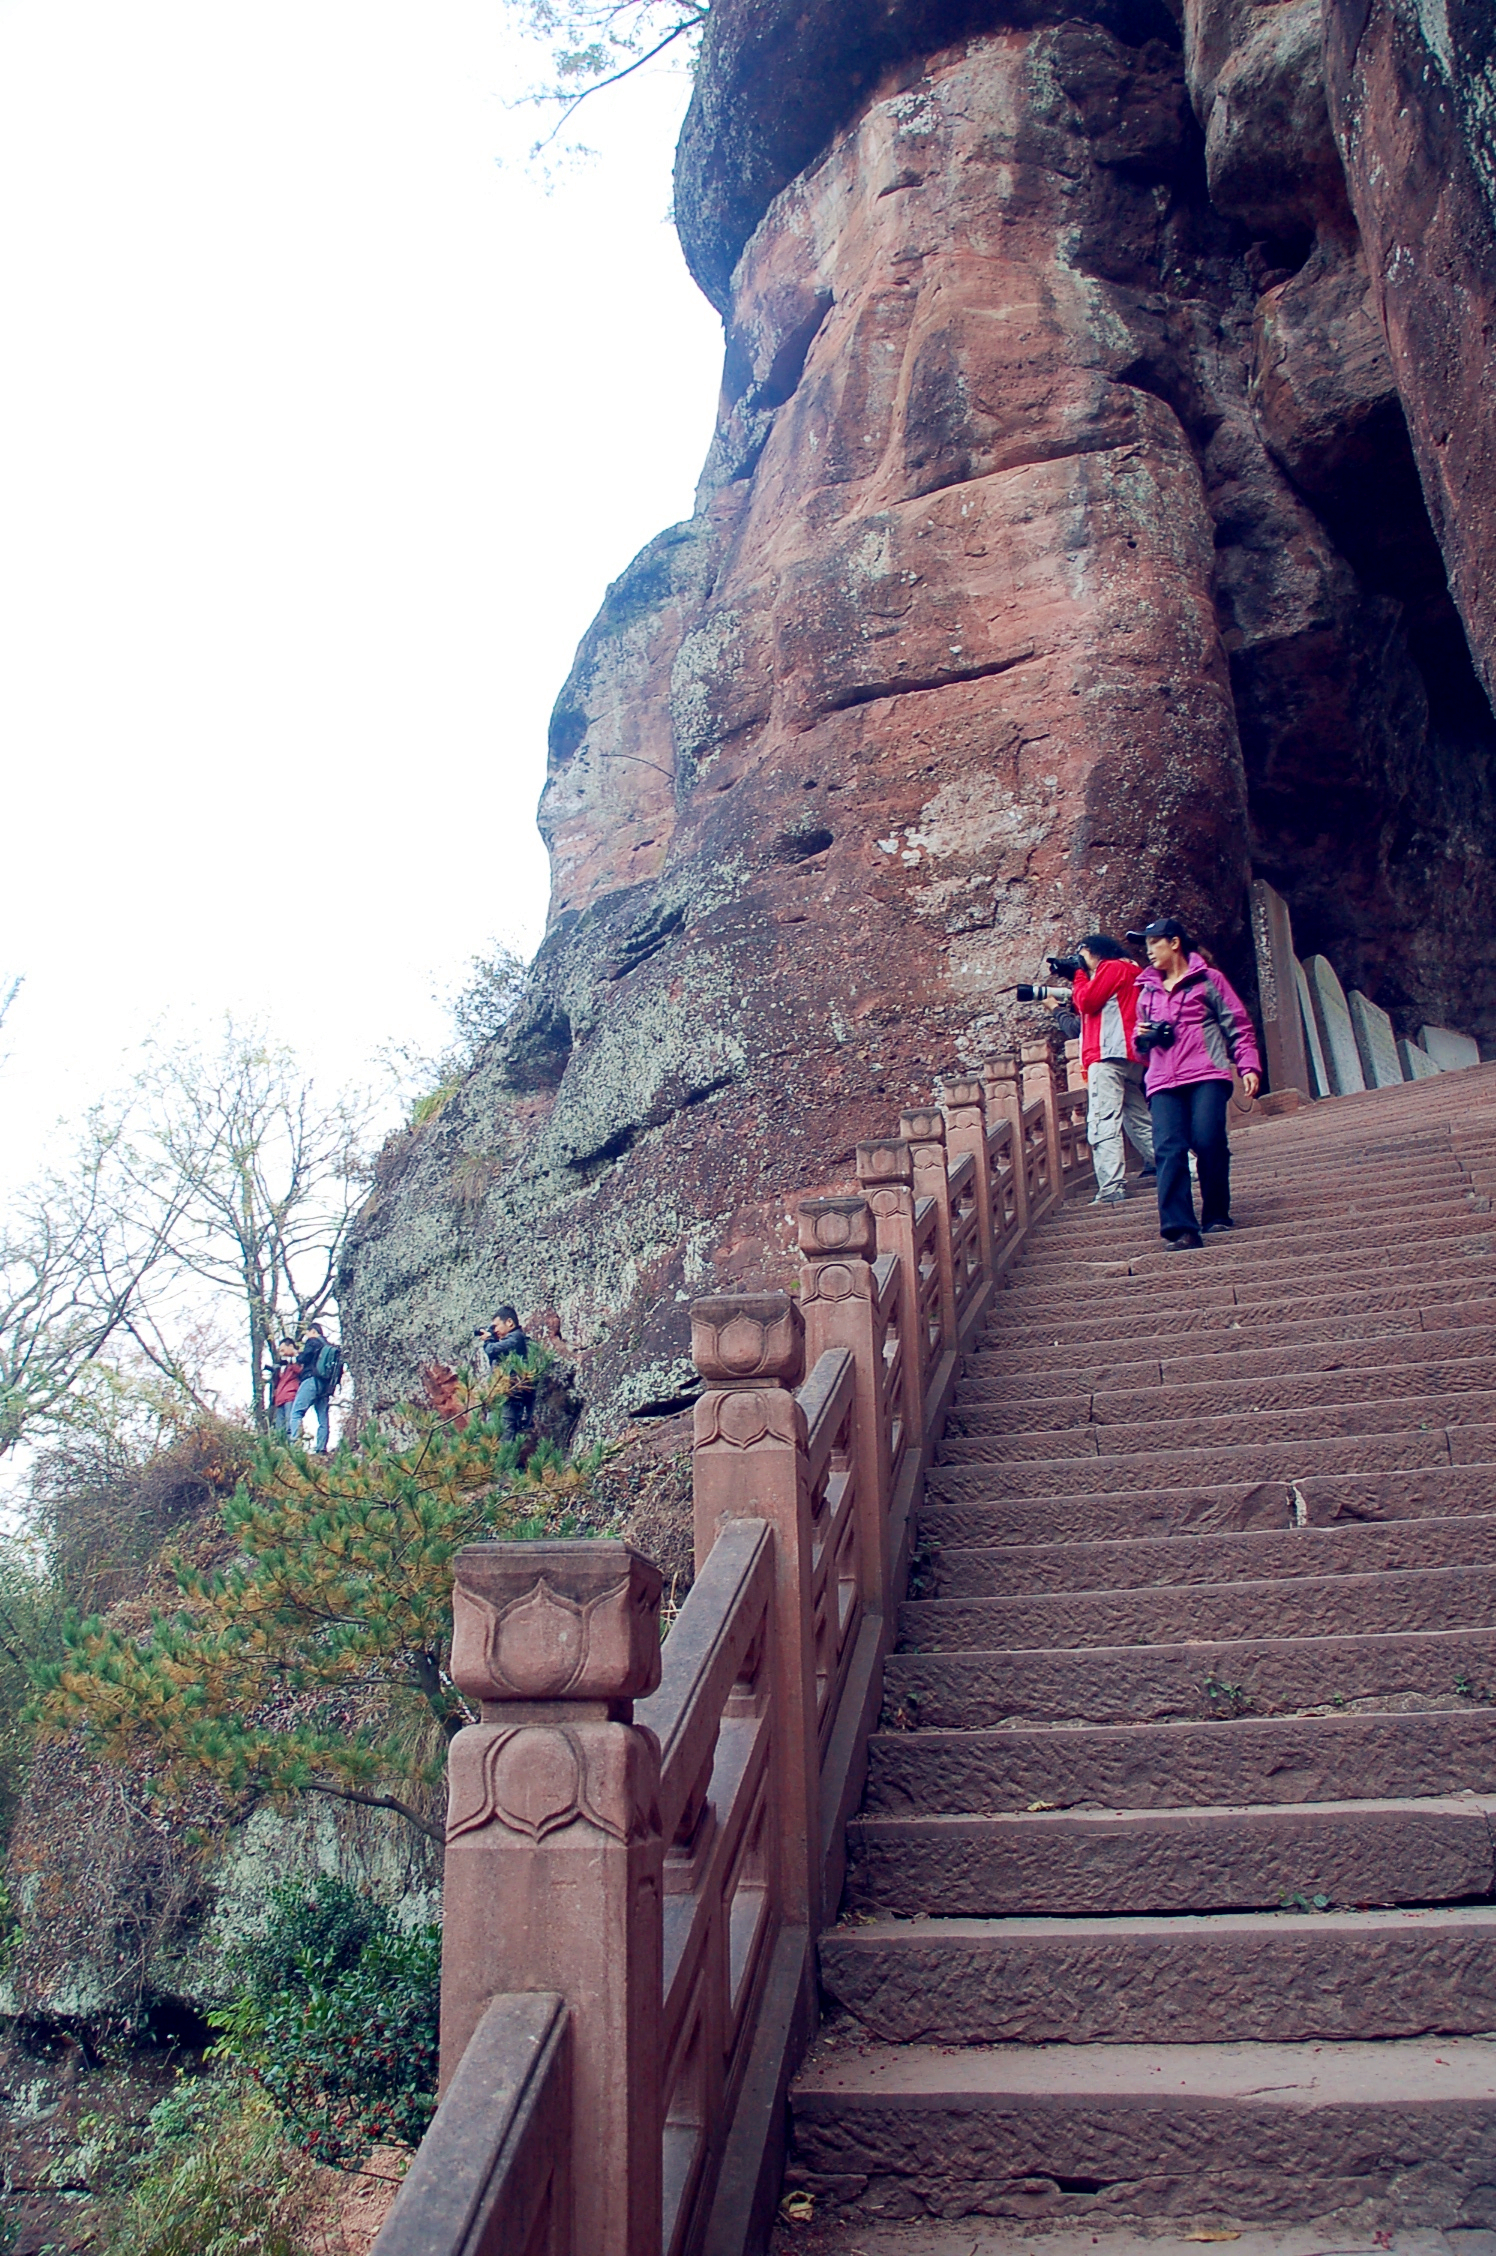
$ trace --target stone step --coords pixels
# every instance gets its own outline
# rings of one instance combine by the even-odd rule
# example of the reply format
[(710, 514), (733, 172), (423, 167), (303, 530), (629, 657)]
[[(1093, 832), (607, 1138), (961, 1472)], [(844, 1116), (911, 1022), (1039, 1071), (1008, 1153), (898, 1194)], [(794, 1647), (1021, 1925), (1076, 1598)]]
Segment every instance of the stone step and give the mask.
[(1052, 1471), (1093, 1460), (1170, 1454), (1162, 1445), (1186, 1433), (1197, 1452), (1230, 1451), (1243, 1446), (1330, 1442), (1337, 1439), (1398, 1432), (1423, 1433), (1439, 1429), (1490, 1428), (1496, 1417), (1496, 1393), (1481, 1389), (1318, 1404), (1304, 1408), (1193, 1417), (1174, 1426), (1166, 1419), (972, 1435), (954, 1434), (940, 1446), (941, 1461), (956, 1464), (1041, 1462)]
[[(1458, 1430), (1445, 1407), (1443, 1426), (1407, 1427), (1391, 1413), (1384, 1429), (1322, 1438), (1251, 1436), (1252, 1421), (1234, 1421), (1243, 1434), (1235, 1441), (1218, 1435), (1211, 1447), (1157, 1448), (1156, 1437), (1140, 1437), (1136, 1447), (1089, 1456), (1055, 1456), (1052, 1435), (1032, 1437), (1031, 1454), (1020, 1455), (1014, 1445), (1026, 1437), (1001, 1437), (1000, 1443), (956, 1438), (942, 1446), (942, 1463), (983, 1474), (981, 1493), (992, 1497), (1114, 1491), (1141, 1474), (1150, 1486), (1180, 1486), (1195, 1480), (1215, 1485), (1250, 1474), (1262, 1479), (1300, 1480), (1313, 1473), (1365, 1473), (1417, 1468), (1455, 1461), (1452, 1437)], [(1469, 1430), (1481, 1439), (1480, 1461), (1488, 1461), (1496, 1449), (1489, 1426), (1477, 1424)]]
[(1285, 1529), (1301, 1523), (1324, 1527), (1471, 1513), (1485, 1515), (1496, 1509), (1496, 1441), (1472, 1455), (1472, 1461), (1354, 1472), (1303, 1472), (1273, 1479), (1212, 1482), (1208, 1464), (1200, 1481), (1155, 1489), (1128, 1489), (992, 1496), (987, 1486), (990, 1467), (934, 1467), (920, 1524), (934, 1543), (986, 1547), (1005, 1542), (1070, 1542)]
[[(818, 2220), (872, 2224), (924, 2217), (988, 2219), (997, 2216), (1104, 2222), (1179, 2217), (1271, 2222), (1349, 2212), (1419, 2225), (1486, 2224), (1496, 2175), (1496, 2045), (1479, 2038), (1432, 2038), (1380, 2044), (1074, 2045), (970, 2049), (819, 2045), (801, 2070), (792, 2094), (793, 2158), (787, 2181), (813, 2193)], [(1341, 2236), (1315, 2244), (1334, 2250), (1357, 2245)]]
[[(990, 1547), (999, 1544), (1084, 1542), (1088, 1539), (1165, 1538), (1192, 1533), (1287, 1529), (1295, 1524), (1297, 1513), (1292, 1488), (1286, 1480), (1244, 1480), (1152, 1490), (1119, 1489), (1114, 1492), (992, 1498), (983, 1491), (987, 1468), (933, 1468), (918, 1529), (937, 1549), (944, 1544)], [(1483, 1477), (1470, 1467), (1457, 1476), (1461, 1483), (1474, 1483)], [(1374, 1489), (1375, 1479), (1357, 1475), (1357, 1492)], [(1496, 1468), (1486, 1474), (1489, 1495), (1496, 1500)], [(1496, 1505), (1483, 1499), (1468, 1508), (1491, 1511)], [(1415, 1476), (1387, 1475), (1389, 1484)], [(1450, 1478), (1453, 1469), (1446, 1465), (1435, 1470)], [(1457, 1513), (1463, 1506), (1458, 1501), (1444, 1508)]]
[(872, 1738), (865, 1815), (905, 1816), (1095, 1807), (1115, 1810), (1415, 1799), (1427, 1795), (1496, 1794), (1496, 1711), (1451, 1703), (1441, 1711), (1344, 1714), (1058, 1729), (1051, 1728), (884, 1732)]
[(899, 1647), (923, 1653), (1044, 1648), (1069, 1650), (1246, 1637), (1283, 1638), (1403, 1634), (1477, 1626), (1496, 1618), (1496, 1566), (1457, 1566), (1404, 1572), (1285, 1577), (1256, 1581), (962, 1599), (906, 1600), (898, 1610)]
[(1168, 1645), (892, 1654), (885, 1664), (884, 1718), (894, 1728), (959, 1730), (1027, 1723), (1079, 1725), (1215, 1720), (1225, 1713), (1273, 1717), (1315, 1709), (1423, 1705), (1452, 1698), (1461, 1684), (1471, 1685), (1483, 1706), (1496, 1696), (1496, 1629), (1477, 1627), (1408, 1634), (1195, 1640)]
[(1336, 1906), (1436, 1903), (1488, 1896), (1496, 1885), (1495, 1800), (1461, 1796), (1248, 1807), (969, 1815), (858, 1816), (849, 1823), (846, 1905), (912, 1916), (1100, 1915), (1127, 1912), (1193, 1912), (1276, 1908), (1287, 1896), (1324, 1894)]
[(1199, 1305), (1218, 1305), (1215, 1295), (1233, 1291), (1239, 1303), (1270, 1307), (1302, 1296), (1307, 1277), (1333, 1279), (1336, 1293), (1373, 1289), (1392, 1267), (1401, 1285), (1420, 1281), (1436, 1290), (1442, 1277), (1489, 1273), (1496, 1250), (1496, 1238), (1489, 1229), (1467, 1229), (1447, 1240), (1448, 1254), (1437, 1254), (1425, 1245), (1411, 1249), (1349, 1246), (1335, 1250), (1322, 1269), (1301, 1253), (1247, 1250), (1235, 1234), (1207, 1239), (1195, 1251), (1158, 1252), (1130, 1264), (1099, 1262), (1083, 1277), (1075, 1275), (1058, 1282), (1016, 1271), (999, 1303), (1006, 1321), (1028, 1321), (1049, 1309), (1064, 1309), (1068, 1317), (1131, 1300), (1145, 1306), (1141, 1296), (1156, 1292), (1172, 1304), (1208, 1294)]
[(1356, 1913), (1240, 1913), (1104, 1919), (919, 1919), (834, 1928), (820, 1939), (822, 1988), (879, 2043), (948, 2045), (1326, 2042), (1488, 2032), (1496, 2028), (1496, 1906), (1464, 1906)]
[[(1217, 1269), (1274, 1277), (1291, 1266), (1301, 1271), (1306, 1260), (1334, 1267), (1365, 1267), (1379, 1257), (1405, 1252), (1422, 1257), (1445, 1245), (1457, 1248), (1474, 1239), (1484, 1251), (1491, 1242), (1490, 1217), (1473, 1212), (1467, 1204), (1459, 1214), (1404, 1214), (1394, 1222), (1358, 1223), (1337, 1218), (1317, 1218), (1299, 1227), (1259, 1227), (1248, 1214), (1238, 1214), (1233, 1232), (1211, 1238), (1210, 1250)], [(1013, 1271), (1014, 1289), (1068, 1289), (1108, 1280), (1116, 1263), (1125, 1261), (1132, 1274), (1159, 1282), (1177, 1272), (1178, 1257), (1162, 1248), (1155, 1231), (1148, 1240), (1130, 1243), (1109, 1233), (1095, 1236), (1087, 1247), (1064, 1251), (1053, 1247)]]
[[(1408, 1365), (1417, 1366), (1487, 1357), (1496, 1368), (1496, 1327), (1488, 1323), (1465, 1326), (1453, 1335), (1447, 1325), (1425, 1333), (1421, 1328), (1348, 1337), (1345, 1324), (1326, 1324), (1327, 1336), (1310, 1356), (1301, 1345), (1249, 1345), (1230, 1334), (1207, 1334), (1210, 1350), (1162, 1359), (1065, 1365), (1050, 1362), (1020, 1371), (1011, 1368), (999, 1347), (971, 1359), (955, 1398), (958, 1413), (971, 1404), (999, 1406), (1035, 1400), (1037, 1378), (1042, 1378), (1044, 1394), (1085, 1394), (1185, 1387), (1196, 1384)], [(1395, 1311), (1389, 1320), (1408, 1320)]]
[(986, 1390), (962, 1389), (952, 1410), (947, 1432), (968, 1435), (1040, 1430), (1057, 1431), (1089, 1424), (1097, 1427), (1132, 1426), (1148, 1421), (1176, 1427), (1198, 1418), (1208, 1420), (1239, 1411), (1255, 1414), (1342, 1405), (1381, 1397), (1406, 1398), (1412, 1383), (1421, 1397), (1484, 1393), (1496, 1401), (1496, 1353), (1481, 1357), (1448, 1354), (1452, 1343), (1446, 1334), (1446, 1357), (1424, 1359), (1412, 1367), (1394, 1362), (1326, 1371), (1312, 1366), (1292, 1374), (1256, 1374), (1150, 1388), (1109, 1387), (1037, 1404), (1028, 1393), (1016, 1400), (994, 1401)]
[[(980, 1548), (946, 1544), (923, 1570), (921, 1597), (948, 1600), (1261, 1580), (1496, 1564), (1496, 1517), (1496, 1513), (1366, 1524), (1308, 1525), (1232, 1534), (1201, 1534), (1121, 1540), (1007, 1544)], [(927, 1546), (936, 1541), (931, 1514), (920, 1523)]]
[[(1267, 1163), (1237, 1147), (1232, 1150), (1232, 1188), (1295, 1209), (1305, 1203), (1324, 1202), (1333, 1190), (1346, 1210), (1361, 1212), (1388, 1211), (1395, 1203), (1460, 1194), (1469, 1165), (1482, 1163), (1443, 1134), (1403, 1153), (1338, 1151), (1328, 1146), (1314, 1154), (1300, 1153), (1282, 1163)], [(1067, 1201), (1054, 1211), (1053, 1230), (1080, 1231), (1090, 1208), (1090, 1198)], [(1125, 1179), (1130, 1200), (1142, 1207), (1156, 1201), (1155, 1178), (1143, 1178), (1135, 1165)]]
[(1059, 1362), (1055, 1349), (1070, 1349), (1079, 1360), (1112, 1361), (1135, 1354), (1140, 1344), (1182, 1335), (1180, 1344), (1207, 1354), (1220, 1334), (1252, 1344), (1284, 1346), (1344, 1337), (1370, 1338), (1383, 1326), (1391, 1333), (1490, 1324), (1496, 1278), (1476, 1272), (1464, 1280), (1447, 1277), (1437, 1284), (1389, 1285), (1344, 1295), (1303, 1296), (1275, 1307), (1267, 1321), (1263, 1309), (1223, 1298), (1215, 1308), (1153, 1300), (1147, 1303), (1147, 1328), (1141, 1340), (1133, 1335), (1143, 1327), (1132, 1324), (1133, 1302), (1127, 1302), (1127, 1324), (1115, 1313), (1103, 1320), (1094, 1315), (1047, 1319), (1041, 1326), (1007, 1326), (1004, 1301), (1000, 1297), (969, 1367), (977, 1375), (989, 1368), (1042, 1370)]
[[(1457, 1188), (1428, 1203), (1403, 1197), (1371, 1212), (1349, 1212), (1343, 1199), (1327, 1195), (1319, 1206), (1310, 1208), (1243, 1196), (1234, 1200), (1235, 1231), (1220, 1241), (1220, 1250), (1251, 1248), (1300, 1251), (1312, 1257), (1335, 1241), (1416, 1245), (1489, 1227), (1489, 1209), (1474, 1205), (1468, 1181), (1461, 1177)], [(1168, 1259), (1160, 1243), (1156, 1201), (1129, 1196), (1122, 1204), (1101, 1208), (1087, 1202), (1082, 1210), (1091, 1218), (1088, 1227), (1050, 1234), (1046, 1225), (1013, 1272), (1027, 1279), (1082, 1270), (1099, 1262), (1121, 1259), (1157, 1262)]]
[(1141, 1279), (1117, 1279), (1111, 1296), (1097, 1299), (1060, 1294), (1026, 1300), (1014, 1291), (999, 1298), (993, 1316), (1003, 1326), (1028, 1327), (1039, 1337), (1059, 1341), (1067, 1335), (1087, 1341), (1129, 1339), (1145, 1326), (1147, 1338), (1165, 1338), (1233, 1323), (1279, 1337), (1283, 1326), (1300, 1318), (1355, 1316), (1372, 1309), (1413, 1308), (1496, 1293), (1496, 1270), (1486, 1256), (1428, 1266), (1399, 1263), (1381, 1283), (1337, 1282), (1330, 1288), (1318, 1272), (1301, 1270), (1296, 1291), (1274, 1291), (1258, 1279), (1234, 1286), (1219, 1269), (1213, 1275), (1208, 1244), (1194, 1252), (1185, 1251), (1157, 1289)]

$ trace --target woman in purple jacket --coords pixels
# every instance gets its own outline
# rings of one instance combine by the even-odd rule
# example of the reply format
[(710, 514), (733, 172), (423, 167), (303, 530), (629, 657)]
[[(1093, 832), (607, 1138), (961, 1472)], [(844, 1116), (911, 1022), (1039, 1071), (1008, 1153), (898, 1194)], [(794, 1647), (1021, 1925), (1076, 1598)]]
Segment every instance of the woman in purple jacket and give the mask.
[[(1141, 935), (1151, 961), (1137, 981), (1136, 1049), (1148, 1061), (1144, 1085), (1152, 1115), (1161, 1236), (1170, 1250), (1201, 1247), (1205, 1235), (1230, 1230), (1230, 1161), (1226, 1124), (1234, 1065), (1249, 1096), (1255, 1097), (1260, 1083), (1260, 1061), (1249, 1016), (1224, 975), (1193, 950), (1186, 930), (1175, 917), (1150, 921)], [(1197, 1157), (1202, 1211), (1197, 1223), (1187, 1157), (1192, 1149)]]

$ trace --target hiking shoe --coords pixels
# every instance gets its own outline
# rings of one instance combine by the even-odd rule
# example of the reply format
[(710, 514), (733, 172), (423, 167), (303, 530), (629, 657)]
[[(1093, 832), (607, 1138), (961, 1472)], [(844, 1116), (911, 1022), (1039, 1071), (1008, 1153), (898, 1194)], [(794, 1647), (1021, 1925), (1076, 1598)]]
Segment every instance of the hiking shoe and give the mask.
[(1125, 1189), (1116, 1189), (1098, 1193), (1090, 1203), (1094, 1206), (1118, 1206), (1125, 1202), (1126, 1198)]
[(1164, 1237), (1164, 1250), (1172, 1250), (1202, 1249), (1204, 1239), (1198, 1230), (1190, 1230)]
[(1234, 1231), (1235, 1226), (1234, 1222), (1230, 1217), (1222, 1219), (1215, 1220), (1202, 1224), (1202, 1234), (1211, 1234)]

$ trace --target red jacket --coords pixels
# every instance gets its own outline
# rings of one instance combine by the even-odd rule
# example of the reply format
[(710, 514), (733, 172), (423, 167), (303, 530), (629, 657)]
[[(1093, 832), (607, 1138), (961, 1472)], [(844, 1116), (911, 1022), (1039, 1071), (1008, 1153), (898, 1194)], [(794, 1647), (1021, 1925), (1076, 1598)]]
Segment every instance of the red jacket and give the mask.
[(1126, 959), (1104, 959), (1093, 975), (1083, 967), (1076, 973), (1073, 984), (1074, 1003), (1081, 1017), (1082, 1035), (1081, 1063), (1088, 1077), (1090, 1066), (1103, 1059), (1136, 1060), (1137, 1054), (1132, 1038), (1136, 1015), (1136, 986), (1140, 967)]

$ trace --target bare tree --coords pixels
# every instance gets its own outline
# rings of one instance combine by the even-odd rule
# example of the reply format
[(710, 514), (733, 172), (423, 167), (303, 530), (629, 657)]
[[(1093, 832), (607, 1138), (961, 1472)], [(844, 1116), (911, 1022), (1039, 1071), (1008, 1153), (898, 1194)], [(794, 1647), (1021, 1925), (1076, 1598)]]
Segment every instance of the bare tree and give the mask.
[(74, 1167), (54, 1174), (25, 1197), (0, 1232), (0, 1458), (30, 1431), (56, 1423), (81, 1375), (130, 1325), (139, 1308), (146, 1281), (161, 1267), (171, 1232), (181, 1219), (181, 1201), (167, 1196), (144, 1218), (131, 1205), (120, 1122), (92, 1114)]
[(587, 97), (634, 75), (670, 50), (684, 45), (692, 52), (710, 13), (710, 0), (509, 0), (523, 20), (527, 33), (548, 47), (554, 76), (531, 91), (526, 100), (558, 110), (554, 124), (535, 146), (536, 155), (558, 138)]
[(365, 1145), (374, 1108), (361, 1094), (321, 1099), (290, 1051), (228, 1021), (216, 1051), (183, 1045), (160, 1051), (140, 1079), (124, 1156), (129, 1200), (136, 1227), (162, 1239), (164, 1251), (148, 1292), (135, 1296), (127, 1322), (130, 1335), (155, 1365), (190, 1395), (195, 1389), (179, 1346), (190, 1312), (200, 1309), (204, 1289), (220, 1304), (236, 1305), (246, 1351), (249, 1406), (262, 1431), (269, 1423), (269, 1381), (273, 1344), (323, 1314), (333, 1299), (338, 1261), (367, 1184)]

